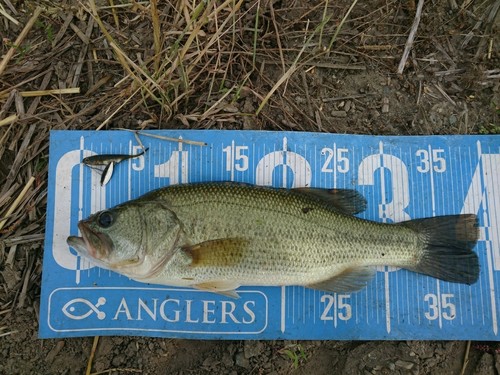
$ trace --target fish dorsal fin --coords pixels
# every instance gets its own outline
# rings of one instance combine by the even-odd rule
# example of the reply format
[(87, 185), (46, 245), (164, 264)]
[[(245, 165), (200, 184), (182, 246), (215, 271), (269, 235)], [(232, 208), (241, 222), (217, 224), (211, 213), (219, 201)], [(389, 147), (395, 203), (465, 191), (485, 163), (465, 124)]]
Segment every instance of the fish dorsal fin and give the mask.
[(356, 268), (350, 268), (342, 272), (342, 273), (331, 278), (318, 283), (307, 285), (307, 287), (323, 291), (344, 293), (357, 291), (363, 288), (374, 278), (376, 271), (374, 267), (358, 267)]
[(226, 281), (221, 280), (217, 281), (213, 281), (192, 285), (195, 289), (212, 292), (233, 298), (239, 298), (239, 294), (235, 291), (240, 285), (233, 281)]
[(224, 238), (220, 239), (211, 240), (196, 244), (183, 247), (180, 249), (190, 256), (192, 261), (190, 266), (219, 266), (231, 266), (240, 263), (243, 259), (245, 251), (248, 247), (249, 241), (242, 238)]
[(330, 189), (308, 188), (295, 188), (294, 191), (313, 196), (332, 205), (339, 211), (346, 214), (353, 215), (362, 212), (366, 209), (367, 202), (363, 195), (352, 189)]

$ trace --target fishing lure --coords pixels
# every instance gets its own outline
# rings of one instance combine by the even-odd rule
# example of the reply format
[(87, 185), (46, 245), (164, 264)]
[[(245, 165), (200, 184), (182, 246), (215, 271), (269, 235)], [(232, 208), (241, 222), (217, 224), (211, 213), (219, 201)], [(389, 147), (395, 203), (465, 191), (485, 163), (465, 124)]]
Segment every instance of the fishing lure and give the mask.
[(137, 154), (133, 155), (125, 154), (109, 154), (95, 155), (87, 157), (82, 160), (82, 163), (92, 168), (95, 168), (101, 166), (105, 166), (105, 167), (102, 173), (100, 182), (102, 186), (106, 185), (110, 180), (114, 170), (114, 166), (122, 161), (138, 157), (144, 155), (148, 148), (146, 148), (141, 152)]

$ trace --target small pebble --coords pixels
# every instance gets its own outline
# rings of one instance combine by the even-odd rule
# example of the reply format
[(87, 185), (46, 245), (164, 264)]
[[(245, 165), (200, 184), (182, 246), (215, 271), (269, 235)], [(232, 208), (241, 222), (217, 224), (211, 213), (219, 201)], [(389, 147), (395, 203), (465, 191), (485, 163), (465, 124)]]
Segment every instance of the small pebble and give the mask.
[(238, 352), (235, 357), (236, 365), (247, 369), (250, 368), (250, 363), (249, 361), (245, 356), (243, 352)]
[(233, 366), (234, 365), (234, 361), (230, 353), (227, 352), (223, 354), (221, 361), (224, 366), (228, 367), (228, 368)]
[(217, 364), (218, 361), (215, 358), (211, 357), (207, 357), (203, 362), (202, 366), (208, 369)]
[(342, 110), (336, 111), (335, 110), (331, 112), (331, 115), (334, 117), (347, 117), (347, 112)]
[(116, 356), (115, 356), (112, 361), (112, 366), (117, 367), (118, 367), (124, 363), (125, 363), (126, 358), (124, 354), (120, 354)]
[(409, 370), (413, 368), (414, 364), (415, 363), (399, 360), (398, 359), (395, 363), (396, 366), (403, 368), (407, 370)]
[(388, 113), (389, 111), (389, 99), (386, 97), (384, 97), (382, 103), (383, 103), (382, 106), (381, 112), (384, 113)]
[(260, 355), (264, 349), (264, 344), (260, 341), (245, 341), (244, 348), (244, 354), (247, 359)]
[(494, 363), (494, 359), (492, 355), (488, 353), (484, 353), (481, 357), (474, 370), (474, 375), (495, 375)]
[(61, 340), (57, 342), (57, 343), (54, 347), (47, 355), (45, 359), (48, 364), (52, 363), (54, 359), (64, 346), (64, 342), (65, 341)]

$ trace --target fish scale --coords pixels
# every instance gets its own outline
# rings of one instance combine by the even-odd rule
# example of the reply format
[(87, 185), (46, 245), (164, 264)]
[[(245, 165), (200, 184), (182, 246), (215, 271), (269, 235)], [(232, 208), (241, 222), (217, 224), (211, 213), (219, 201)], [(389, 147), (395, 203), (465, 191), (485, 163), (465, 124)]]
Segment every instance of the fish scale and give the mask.
[[(406, 237), (411, 237), (414, 243), (417, 235), (407, 230), (402, 233), (386, 234), (379, 224), (369, 223), (374, 227), (373, 232), (365, 230), (366, 222), (337, 212), (325, 202), (321, 202), (287, 191), (281, 191), (278, 195), (276, 189), (256, 189), (240, 184), (235, 188), (227, 184), (213, 184), (209, 185), (193, 185), (186, 189), (181, 186), (152, 193), (147, 199), (164, 199), (175, 212), (182, 223), (194, 223), (188, 236), (193, 242), (198, 243), (217, 238), (246, 236), (254, 238), (252, 249), (244, 261), (233, 268), (222, 271), (225, 277), (230, 278), (244, 275), (251, 278), (253, 283), (270, 282), (285, 272), (292, 273), (294, 277), (301, 274), (303, 279), (290, 282), (301, 283), (319, 281), (325, 277), (309, 275), (309, 270), (317, 269), (330, 274), (349, 261), (377, 264), (383, 252), (394, 252), (394, 259), (384, 260), (385, 263), (393, 261), (399, 264), (411, 258), (411, 252), (408, 248), (399, 246), (402, 241), (407, 242)], [(206, 215), (206, 220), (196, 220), (201, 211)], [(307, 214), (302, 213), (303, 207), (314, 207)], [(266, 251), (272, 246), (274, 251)], [(255, 271), (260, 271), (256, 279)], [(186, 277), (194, 276), (191, 272)], [(262, 280), (263, 275), (269, 278)]]

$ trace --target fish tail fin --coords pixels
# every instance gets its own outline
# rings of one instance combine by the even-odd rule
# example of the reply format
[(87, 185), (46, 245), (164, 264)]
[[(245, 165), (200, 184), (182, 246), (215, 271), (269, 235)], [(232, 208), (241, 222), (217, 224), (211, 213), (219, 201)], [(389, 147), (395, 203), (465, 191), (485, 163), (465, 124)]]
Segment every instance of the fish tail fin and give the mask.
[(399, 224), (411, 228), (420, 234), (426, 245), (417, 266), (410, 270), (431, 276), (445, 281), (470, 285), (478, 281), (480, 269), (478, 256), (473, 250), (479, 236), (477, 215), (472, 214), (462, 214), (412, 220)]

